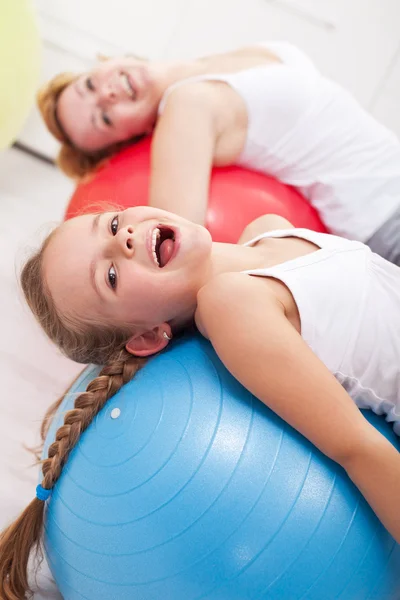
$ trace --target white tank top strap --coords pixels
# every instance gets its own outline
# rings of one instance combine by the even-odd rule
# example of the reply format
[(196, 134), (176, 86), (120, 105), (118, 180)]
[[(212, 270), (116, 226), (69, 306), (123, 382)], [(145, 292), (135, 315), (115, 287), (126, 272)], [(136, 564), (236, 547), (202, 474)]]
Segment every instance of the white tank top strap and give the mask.
[(274, 238), (295, 237), (309, 241), (313, 243), (317, 246), (322, 249), (336, 250), (347, 249), (352, 245), (361, 246), (362, 244), (358, 242), (354, 242), (329, 234), (325, 234), (302, 228), (291, 228), (293, 229), (276, 230), (263, 233), (244, 244), (246, 246), (252, 246), (262, 239), (269, 238)]
[(296, 69), (307, 70), (314, 72), (318, 72), (317, 68), (312, 61), (302, 50), (290, 43), (285, 41), (265, 41), (256, 45), (263, 47), (280, 59), (283, 64), (296, 68)]
[(282, 41), (276, 41), (274, 42), (260, 42), (254, 45), (265, 48), (277, 56), (281, 63), (276, 63), (268, 62), (229, 73), (203, 74), (186, 78), (176, 82), (170, 86), (164, 93), (161, 99), (158, 109), (158, 115), (161, 115), (165, 107), (168, 98), (172, 91), (186, 84), (207, 81), (218, 81), (225, 82), (238, 92), (246, 100), (245, 94), (243, 94), (243, 86), (242, 77), (252, 79), (252, 73), (255, 71), (269, 70), (273, 67), (282, 66), (286, 65), (297, 69), (303, 71), (317, 72), (316, 68), (308, 57), (300, 50), (290, 43)]

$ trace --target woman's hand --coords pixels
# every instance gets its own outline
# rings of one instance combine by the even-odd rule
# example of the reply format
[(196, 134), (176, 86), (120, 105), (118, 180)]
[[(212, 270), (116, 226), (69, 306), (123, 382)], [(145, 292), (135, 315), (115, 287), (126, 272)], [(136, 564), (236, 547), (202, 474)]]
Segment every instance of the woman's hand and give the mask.
[(264, 278), (234, 273), (220, 276), (205, 286), (199, 293), (196, 320), (202, 333), (209, 338), (220, 358), (231, 373), (251, 392), (307, 438), (324, 453), (344, 467), (387, 529), (400, 543), (400, 454), (364, 417), (346, 391), (312, 351), (286, 317), (287, 308), (275, 291), (277, 282)]

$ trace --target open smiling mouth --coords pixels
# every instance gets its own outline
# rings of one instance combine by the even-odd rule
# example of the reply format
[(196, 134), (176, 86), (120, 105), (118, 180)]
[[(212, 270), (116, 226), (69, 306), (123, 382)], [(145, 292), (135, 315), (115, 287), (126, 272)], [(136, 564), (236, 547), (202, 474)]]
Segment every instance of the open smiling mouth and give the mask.
[(127, 74), (123, 72), (120, 73), (120, 74), (122, 85), (124, 89), (128, 96), (134, 100), (136, 100), (137, 96), (137, 93), (133, 86), (131, 81)]
[(152, 253), (155, 264), (160, 268), (162, 268), (166, 266), (171, 258), (173, 253), (175, 240), (175, 234), (173, 230), (166, 226), (157, 226), (152, 233)]

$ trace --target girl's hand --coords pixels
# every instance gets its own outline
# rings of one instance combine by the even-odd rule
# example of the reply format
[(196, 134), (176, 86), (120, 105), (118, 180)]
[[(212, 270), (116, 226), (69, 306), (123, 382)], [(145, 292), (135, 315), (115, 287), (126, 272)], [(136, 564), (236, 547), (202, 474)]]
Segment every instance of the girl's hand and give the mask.
[(251, 392), (313, 443), (324, 453), (344, 467), (387, 529), (400, 543), (400, 453), (374, 428), (369, 424), (345, 390), (308, 346), (286, 317), (287, 308), (274, 291), (275, 281), (243, 274), (232, 273), (219, 276), (204, 287), (199, 294), (196, 318), (200, 331), (209, 338), (219, 356), (229, 371)]

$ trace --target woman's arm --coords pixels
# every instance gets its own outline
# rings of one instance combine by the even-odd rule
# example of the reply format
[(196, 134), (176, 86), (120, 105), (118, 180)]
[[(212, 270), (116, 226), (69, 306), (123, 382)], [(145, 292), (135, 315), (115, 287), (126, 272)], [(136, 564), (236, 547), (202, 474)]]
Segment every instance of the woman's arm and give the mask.
[(149, 204), (173, 212), (200, 224), (204, 224), (208, 198), (209, 182), (216, 144), (219, 133), (219, 121), (214, 100), (214, 89), (209, 85), (196, 83), (183, 86), (172, 92), (168, 100), (163, 113), (158, 121), (152, 141), (152, 167)]
[(269, 293), (267, 280), (242, 274), (229, 274), (219, 277), (200, 290), (196, 321), (200, 324), (199, 328), (211, 341), (217, 353), (230, 372), (249, 390), (332, 459), (339, 463), (358, 487), (380, 519), (396, 540), (400, 543), (400, 453), (374, 428), (369, 424), (345, 390), (310, 349), (285, 316), (285, 308), (273, 292)]

